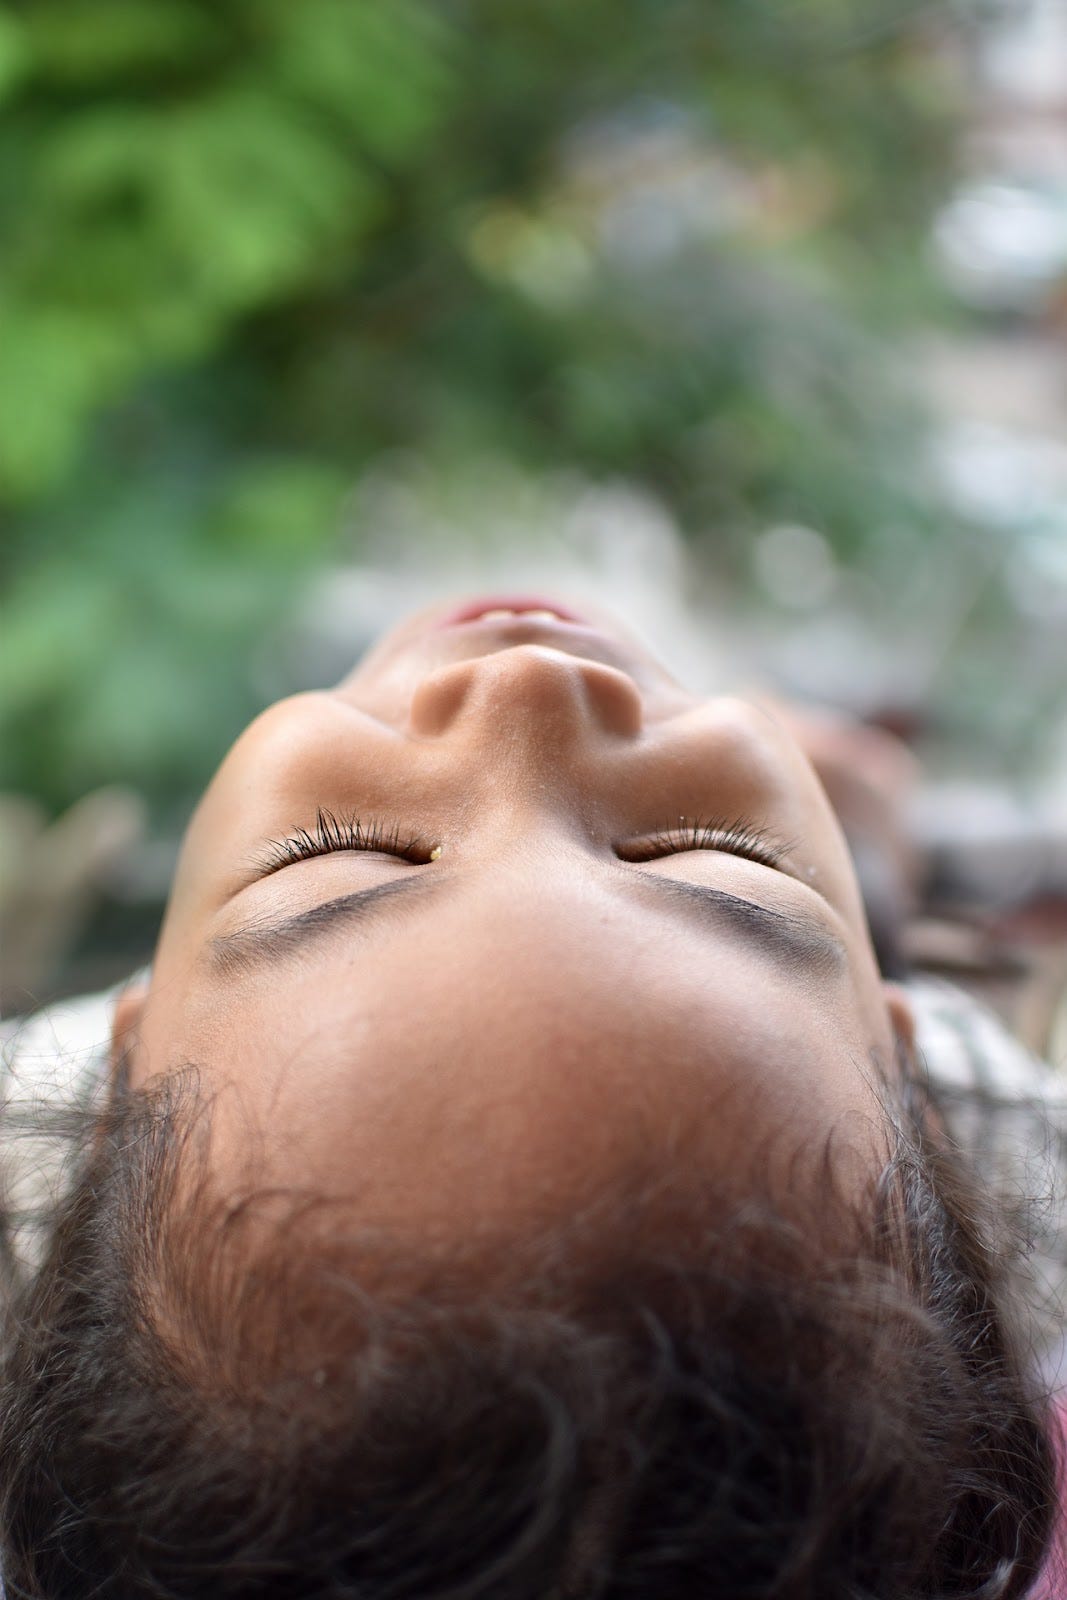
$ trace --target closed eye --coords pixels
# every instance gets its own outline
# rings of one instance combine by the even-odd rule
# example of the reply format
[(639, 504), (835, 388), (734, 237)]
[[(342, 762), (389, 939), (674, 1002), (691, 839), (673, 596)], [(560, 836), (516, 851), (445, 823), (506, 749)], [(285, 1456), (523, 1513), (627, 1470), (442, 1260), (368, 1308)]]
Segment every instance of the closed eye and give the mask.
[[(426, 864), (435, 858), (432, 848), (422, 836), (402, 834), (400, 828), (373, 817), (366, 821), (354, 816), (341, 817), (320, 807), (313, 828), (299, 828), (285, 838), (268, 841), (263, 855), (256, 864), (259, 876), (264, 877), (302, 861), (337, 852), (379, 852), (415, 864)], [(729, 853), (777, 869), (794, 846), (743, 820), (679, 818), (677, 827), (667, 827), (617, 846), (616, 853), (623, 860), (640, 863), (694, 851)]]
[(331, 811), (319, 808), (314, 826), (309, 829), (299, 828), (286, 838), (268, 841), (263, 855), (256, 864), (260, 875), (265, 877), (290, 865), (319, 856), (340, 852), (380, 852), (416, 864), (428, 863), (432, 858), (432, 846), (420, 837), (403, 835), (398, 825), (390, 825), (376, 818), (366, 821), (354, 816), (340, 817)]
[(691, 820), (681, 816), (676, 827), (659, 829), (653, 834), (617, 846), (617, 853), (622, 859), (635, 862), (645, 862), (671, 855), (696, 851), (714, 851), (733, 854), (776, 869), (795, 847), (742, 819)]

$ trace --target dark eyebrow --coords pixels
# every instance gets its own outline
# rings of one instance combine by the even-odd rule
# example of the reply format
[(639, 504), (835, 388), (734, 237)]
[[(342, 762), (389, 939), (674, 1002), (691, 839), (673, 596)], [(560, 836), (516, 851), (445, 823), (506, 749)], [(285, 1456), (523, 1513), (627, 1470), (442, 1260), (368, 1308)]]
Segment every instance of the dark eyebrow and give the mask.
[[(737, 933), (780, 965), (795, 970), (830, 972), (842, 966), (847, 958), (842, 942), (815, 914), (779, 912), (720, 889), (630, 867), (621, 869), (617, 880), (623, 892), (662, 911), (671, 903), (701, 925)], [(389, 903), (400, 898), (420, 901), (434, 897), (453, 875), (420, 872), (337, 897), (277, 921), (256, 920), (210, 941), (207, 956), (217, 972), (226, 975), (283, 959), (337, 929), (365, 925), (393, 907)]]
[(842, 941), (815, 913), (777, 911), (714, 887), (656, 873), (630, 871), (627, 876), (636, 897), (663, 910), (666, 901), (673, 899), (678, 906), (687, 910), (697, 922), (721, 930), (725, 928), (745, 937), (780, 965), (796, 970), (830, 972), (843, 967), (848, 958)]
[(419, 899), (435, 895), (441, 886), (440, 875), (413, 873), (323, 902), (277, 921), (256, 919), (227, 934), (217, 936), (207, 945), (210, 964), (224, 975), (284, 958), (337, 927), (369, 922), (394, 898), (414, 896)]

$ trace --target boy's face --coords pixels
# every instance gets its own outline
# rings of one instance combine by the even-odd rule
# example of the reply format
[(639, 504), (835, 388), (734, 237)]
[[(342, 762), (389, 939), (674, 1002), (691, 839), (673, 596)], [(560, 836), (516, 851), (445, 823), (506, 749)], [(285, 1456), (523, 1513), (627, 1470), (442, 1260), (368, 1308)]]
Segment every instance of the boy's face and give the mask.
[[(869, 1066), (872, 1050), (889, 1061), (902, 1005), (880, 981), (847, 848), (819, 784), (800, 749), (767, 711), (735, 698), (701, 700), (685, 692), (611, 619), (587, 625), (522, 615), (446, 624), (452, 607), (438, 606), (395, 628), (337, 688), (279, 702), (240, 737), (204, 795), (188, 831), (146, 998), (132, 994), (119, 1012), (134, 1087), (191, 1061), (217, 1100), (211, 1158), (220, 1183), (290, 1184), (353, 1199), (370, 1218), (421, 1229), (497, 1225), (568, 1210), (638, 1162), (659, 1164), (682, 1184), (688, 1171), (728, 1175), (779, 1129), (787, 1149), (821, 1151), (832, 1129), (867, 1167), (882, 1126)], [(386, 844), (417, 841), (409, 857), (355, 847), (281, 861), (275, 843), (314, 829), (321, 810), (353, 846), (346, 824), (380, 825)], [(705, 839), (719, 848), (696, 848), (694, 822), (716, 824)]]

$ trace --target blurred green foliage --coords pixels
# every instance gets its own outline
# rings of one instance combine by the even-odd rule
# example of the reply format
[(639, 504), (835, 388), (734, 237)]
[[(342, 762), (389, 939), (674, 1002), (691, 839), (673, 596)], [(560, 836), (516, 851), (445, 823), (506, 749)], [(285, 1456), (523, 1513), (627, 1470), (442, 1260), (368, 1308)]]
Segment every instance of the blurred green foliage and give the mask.
[(182, 804), (256, 696), (234, 665), (291, 602), (296, 584), (334, 549), (359, 472), (380, 453), (401, 448), (441, 461), (486, 454), (644, 481), (665, 497), (689, 533), (737, 564), (749, 529), (782, 517), (822, 527), (846, 560), (887, 526), (922, 531), (930, 514), (914, 475), (912, 426), (871, 329), (906, 325), (926, 303), (921, 244), (932, 200), (943, 191), (949, 96), (928, 28), (938, 9), (881, 0), (282, 0), (9, 0), (0, 6), (0, 583), (0, 743), (3, 781), (60, 806), (94, 783), (124, 779)]

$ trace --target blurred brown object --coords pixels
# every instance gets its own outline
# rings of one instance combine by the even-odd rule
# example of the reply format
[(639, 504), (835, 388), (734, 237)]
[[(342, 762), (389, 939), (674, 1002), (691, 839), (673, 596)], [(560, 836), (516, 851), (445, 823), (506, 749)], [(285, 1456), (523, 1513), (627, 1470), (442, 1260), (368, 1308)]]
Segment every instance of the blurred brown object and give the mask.
[(18, 794), (0, 794), (0, 1015), (32, 1009), (60, 963), (80, 935), (100, 897), (106, 877), (145, 836), (146, 820), (143, 803), (132, 790), (109, 786), (86, 795), (55, 821), (49, 823), (41, 806)]
[(895, 977), (912, 972), (946, 977), (993, 1009), (1020, 1042), (1053, 1065), (1067, 1072), (1067, 820), (1056, 808), (1027, 803), (1011, 790), (988, 782), (934, 784), (923, 779), (920, 763), (905, 741), (912, 730), (870, 724), (843, 713), (762, 698), (766, 709), (789, 728), (812, 762), (843, 825), (855, 862), (882, 972)]
[(926, 865), (919, 910), (904, 935), (905, 955), (916, 968), (950, 978), (996, 1010), (1006, 1025), (1026, 1046), (1061, 1070), (1067, 1070), (1067, 812), (1053, 800), (1026, 799), (1008, 786), (971, 781), (924, 785), (911, 810), (910, 825)]
[(1058, 1069), (1067, 1071), (1067, 895), (1045, 895), (1025, 901), (1007, 911), (992, 911), (987, 907), (954, 908), (950, 914), (923, 913), (906, 928), (903, 943), (908, 963), (919, 971), (948, 978), (995, 1011), (1008, 1028), (1026, 1047)]

